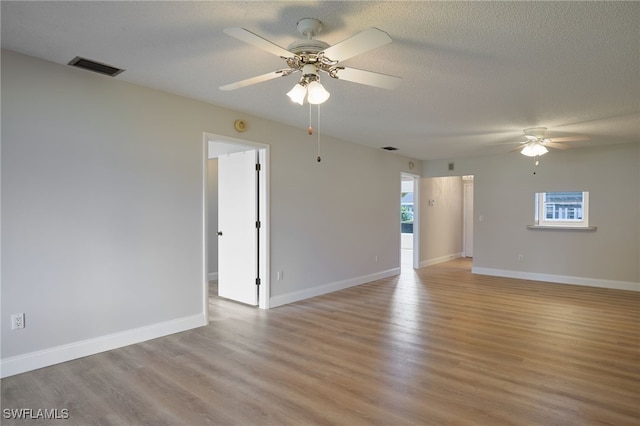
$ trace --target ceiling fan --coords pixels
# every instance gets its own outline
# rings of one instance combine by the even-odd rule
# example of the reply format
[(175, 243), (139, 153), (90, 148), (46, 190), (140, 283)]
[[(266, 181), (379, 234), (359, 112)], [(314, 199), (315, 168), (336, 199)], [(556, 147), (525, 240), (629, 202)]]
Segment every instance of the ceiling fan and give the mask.
[(564, 149), (570, 148), (570, 146), (561, 142), (570, 142), (588, 140), (588, 138), (583, 136), (572, 136), (547, 138), (547, 127), (535, 127), (522, 130), (526, 140), (518, 143), (522, 145), (512, 151), (520, 151), (523, 155), (533, 157), (541, 156), (548, 152), (547, 148)]
[(303, 73), (300, 80), (287, 95), (295, 102), (302, 105), (305, 97), (310, 104), (320, 104), (328, 99), (329, 94), (320, 83), (320, 72), (325, 73), (333, 78), (391, 90), (398, 86), (402, 79), (398, 77), (389, 75), (342, 66), (340, 62), (391, 42), (392, 40), (386, 32), (376, 28), (370, 28), (332, 46), (325, 42), (314, 38), (322, 30), (322, 22), (313, 18), (303, 18), (297, 24), (297, 29), (306, 38), (292, 42), (286, 49), (244, 28), (236, 27), (224, 29), (226, 34), (280, 57), (286, 62), (287, 68), (282, 69), (229, 84), (221, 86), (221, 90), (229, 91), (281, 77), (285, 77), (297, 72)]

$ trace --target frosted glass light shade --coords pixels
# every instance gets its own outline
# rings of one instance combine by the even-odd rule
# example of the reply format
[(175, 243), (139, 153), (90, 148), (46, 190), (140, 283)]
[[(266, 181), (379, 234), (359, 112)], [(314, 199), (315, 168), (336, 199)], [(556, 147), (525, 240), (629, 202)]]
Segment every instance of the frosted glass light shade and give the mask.
[(307, 89), (303, 86), (301, 84), (297, 83), (287, 94), (292, 101), (297, 103), (301, 105), (303, 105), (304, 99), (307, 93)]
[(548, 152), (548, 149), (538, 142), (534, 143), (530, 143), (525, 146), (521, 151), (521, 154), (531, 157), (540, 156)]
[(317, 81), (313, 81), (309, 83), (307, 91), (308, 93), (307, 101), (311, 104), (320, 104), (326, 101), (330, 97), (330, 93)]

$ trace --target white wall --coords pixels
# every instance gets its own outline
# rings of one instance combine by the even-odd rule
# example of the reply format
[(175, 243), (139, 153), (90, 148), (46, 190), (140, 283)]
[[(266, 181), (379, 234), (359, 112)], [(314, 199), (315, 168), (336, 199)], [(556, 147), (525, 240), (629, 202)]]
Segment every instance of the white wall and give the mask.
[[(462, 178), (458, 176), (452, 177), (422, 178), (420, 184), (421, 219), (420, 240), (420, 266), (424, 267), (462, 256), (463, 246), (463, 191)], [(429, 200), (434, 200), (431, 206)]]
[[(537, 174), (533, 175), (533, 159), (515, 153), (495, 156), (455, 159), (455, 171), (449, 172), (447, 166), (452, 160), (424, 161), (423, 176), (437, 176), (474, 174), (474, 272), (579, 284), (640, 290), (640, 228), (638, 218), (640, 214), (640, 144), (628, 144), (554, 151), (542, 157)], [(580, 190), (589, 191), (590, 203), (590, 222), (599, 229), (593, 231), (528, 230), (525, 226), (533, 223), (534, 192)], [(518, 260), (518, 254), (523, 254), (523, 261)], [(485, 219), (481, 222), (477, 219), (481, 216)]]
[[(315, 162), (315, 144), (300, 143), (302, 131), (200, 102), (2, 50), (2, 376), (205, 324), (204, 284), (208, 270), (204, 256), (203, 199), (205, 166), (203, 132), (234, 136), (233, 123), (239, 116), (252, 124), (242, 138), (271, 145), (271, 261), (273, 306), (399, 271), (399, 175), (408, 169), (409, 158), (323, 137), (323, 163)], [(10, 313), (26, 312), (26, 329), (10, 331)], [(284, 281), (275, 281), (275, 273), (284, 270)]]

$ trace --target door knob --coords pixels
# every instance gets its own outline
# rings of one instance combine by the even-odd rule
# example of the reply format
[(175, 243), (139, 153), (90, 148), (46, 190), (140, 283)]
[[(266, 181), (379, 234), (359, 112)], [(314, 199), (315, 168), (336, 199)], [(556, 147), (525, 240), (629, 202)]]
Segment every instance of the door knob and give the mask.
[(218, 236), (222, 236), (223, 235), (222, 231), (218, 231), (217, 234)]

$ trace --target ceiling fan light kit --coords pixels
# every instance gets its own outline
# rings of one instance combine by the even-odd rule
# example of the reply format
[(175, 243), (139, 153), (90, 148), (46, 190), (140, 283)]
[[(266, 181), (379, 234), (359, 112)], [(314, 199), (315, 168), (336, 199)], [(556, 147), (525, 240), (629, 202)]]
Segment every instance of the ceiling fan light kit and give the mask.
[(319, 104), (323, 103), (330, 97), (330, 93), (316, 80), (312, 80), (309, 84), (307, 88), (307, 101), (311, 104)]
[(320, 104), (325, 102), (329, 98), (330, 94), (319, 82), (319, 77), (317, 69), (314, 65), (309, 64), (304, 66), (302, 71), (304, 74), (301, 79), (287, 94), (292, 101), (301, 105), (304, 104), (305, 97), (310, 104)]
[(543, 155), (547, 153), (548, 149), (540, 142), (536, 141), (533, 141), (526, 144), (521, 150), (521, 154), (531, 157), (535, 157)]
[(297, 84), (286, 94), (293, 102), (303, 105), (305, 97), (307, 94), (307, 90), (302, 82)]
[(531, 157), (537, 157), (546, 154), (549, 150), (543, 145), (551, 141), (549, 139), (545, 139), (546, 135), (547, 127), (534, 127), (532, 128), (524, 129), (523, 132), (525, 137), (527, 141), (521, 150), (521, 154)]

